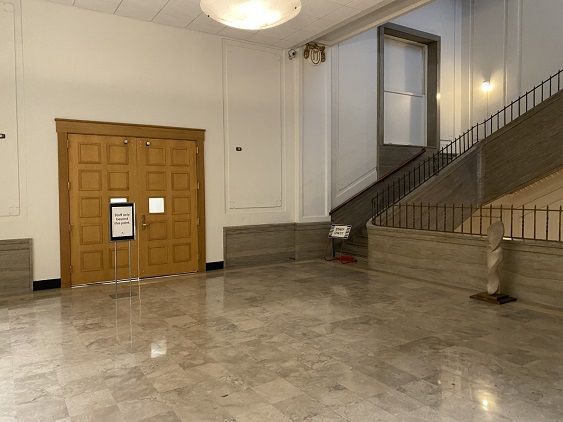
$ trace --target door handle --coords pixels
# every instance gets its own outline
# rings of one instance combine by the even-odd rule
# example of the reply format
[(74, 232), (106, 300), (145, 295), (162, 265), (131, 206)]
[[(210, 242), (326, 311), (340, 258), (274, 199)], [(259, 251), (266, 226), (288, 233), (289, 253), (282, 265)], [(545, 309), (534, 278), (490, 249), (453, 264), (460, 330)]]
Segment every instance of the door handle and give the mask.
[(142, 229), (145, 229), (150, 226), (150, 225), (151, 224), (146, 222), (146, 217), (145, 215), (141, 215), (141, 225)]

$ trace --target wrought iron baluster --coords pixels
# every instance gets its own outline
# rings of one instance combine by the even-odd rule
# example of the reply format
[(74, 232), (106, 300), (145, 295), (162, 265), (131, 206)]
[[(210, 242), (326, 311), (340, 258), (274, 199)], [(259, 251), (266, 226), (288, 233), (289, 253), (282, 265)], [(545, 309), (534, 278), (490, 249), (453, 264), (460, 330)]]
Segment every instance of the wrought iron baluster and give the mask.
[(483, 218), (482, 213), (482, 205), (480, 205), (480, 224), (479, 233), (482, 237), (482, 216)]
[(461, 207), (461, 233), (464, 234), (464, 205), (462, 202)]
[(470, 207), (470, 234), (473, 234), (473, 207), (471, 202)]
[(546, 208), (546, 235), (545, 239), (546, 241), (549, 240), (549, 205), (547, 205)]
[(398, 205), (399, 211), (399, 228), (402, 228), (402, 215), (401, 204), (400, 201)]
[(445, 203), (444, 206), (444, 215), (443, 226), (443, 230), (441, 230), (445, 232), (446, 230), (447, 224), (446, 226), (447, 216), (447, 208)]
[(561, 243), (561, 211), (563, 211), (563, 208), (560, 204), (559, 207), (559, 240)]
[(526, 238), (525, 237), (525, 209), (523, 204), (522, 209), (522, 239)]
[(422, 224), (423, 218), (423, 205), (421, 201), (420, 206), (420, 228), (422, 231), (423, 227), (423, 222)]
[(514, 212), (513, 204), (511, 204), (510, 217), (510, 236), (512, 240), (514, 238), (513, 233), (513, 216), (514, 218), (513, 210)]
[(534, 205), (533, 216), (533, 239), (536, 240), (536, 215), (537, 207), (538, 206)]

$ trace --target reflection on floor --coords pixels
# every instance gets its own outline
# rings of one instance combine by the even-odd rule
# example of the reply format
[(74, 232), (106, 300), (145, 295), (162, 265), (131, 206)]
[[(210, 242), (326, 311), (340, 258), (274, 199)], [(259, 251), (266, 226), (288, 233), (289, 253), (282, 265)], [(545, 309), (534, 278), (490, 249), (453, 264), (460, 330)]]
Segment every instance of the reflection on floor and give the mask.
[[(316, 261), (233, 271), (220, 271), (140, 285), (140, 295), (112, 301), (113, 285), (44, 292), (25, 298), (0, 302), (0, 421), (260, 421), (559, 421), (563, 407), (563, 317), (555, 312), (533, 309), (519, 302), (500, 307), (469, 300), (469, 292), (436, 286), (330, 262)], [(128, 292), (128, 285), (119, 285), (121, 292)]]

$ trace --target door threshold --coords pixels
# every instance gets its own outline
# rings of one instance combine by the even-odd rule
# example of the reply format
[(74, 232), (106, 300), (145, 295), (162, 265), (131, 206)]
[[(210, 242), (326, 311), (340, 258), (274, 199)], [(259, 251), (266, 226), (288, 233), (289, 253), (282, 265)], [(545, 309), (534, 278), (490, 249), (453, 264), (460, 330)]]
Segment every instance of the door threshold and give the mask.
[[(133, 282), (139, 282), (146, 283), (155, 282), (160, 279), (169, 278), (173, 278), (178, 277), (195, 274), (199, 272), (195, 271), (193, 272), (181, 273), (177, 274), (158, 276), (138, 278), (132, 278), (131, 280), (127, 279), (121, 279), (117, 280), (118, 284)], [(80, 288), (92, 286), (111, 285), (116, 283), (116, 280), (110, 280), (98, 282), (88, 283), (72, 285), (71, 288)]]

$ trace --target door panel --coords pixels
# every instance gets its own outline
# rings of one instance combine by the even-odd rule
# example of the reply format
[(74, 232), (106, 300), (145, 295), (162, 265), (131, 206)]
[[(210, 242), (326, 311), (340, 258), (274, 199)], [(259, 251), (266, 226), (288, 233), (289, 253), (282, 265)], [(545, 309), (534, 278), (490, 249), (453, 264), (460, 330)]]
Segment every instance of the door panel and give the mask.
[(194, 142), (157, 139), (140, 139), (138, 154), (139, 174), (144, 176), (139, 177), (139, 193), (137, 207), (139, 221), (140, 261), (141, 277), (148, 277), (198, 271), (197, 205), (197, 185), (196, 146)]
[[(114, 280), (114, 245), (109, 242), (109, 205), (111, 198), (124, 198), (135, 202), (137, 195), (135, 181), (137, 177), (136, 143), (134, 138), (87, 135), (69, 135), (69, 193), (71, 230), (71, 281), (72, 285)], [(117, 260), (118, 278), (123, 279), (129, 277), (128, 264), (128, 242), (119, 242)], [(137, 263), (137, 247), (134, 241), (132, 247), (132, 262)], [(136, 265), (133, 265), (132, 275), (136, 277)]]

